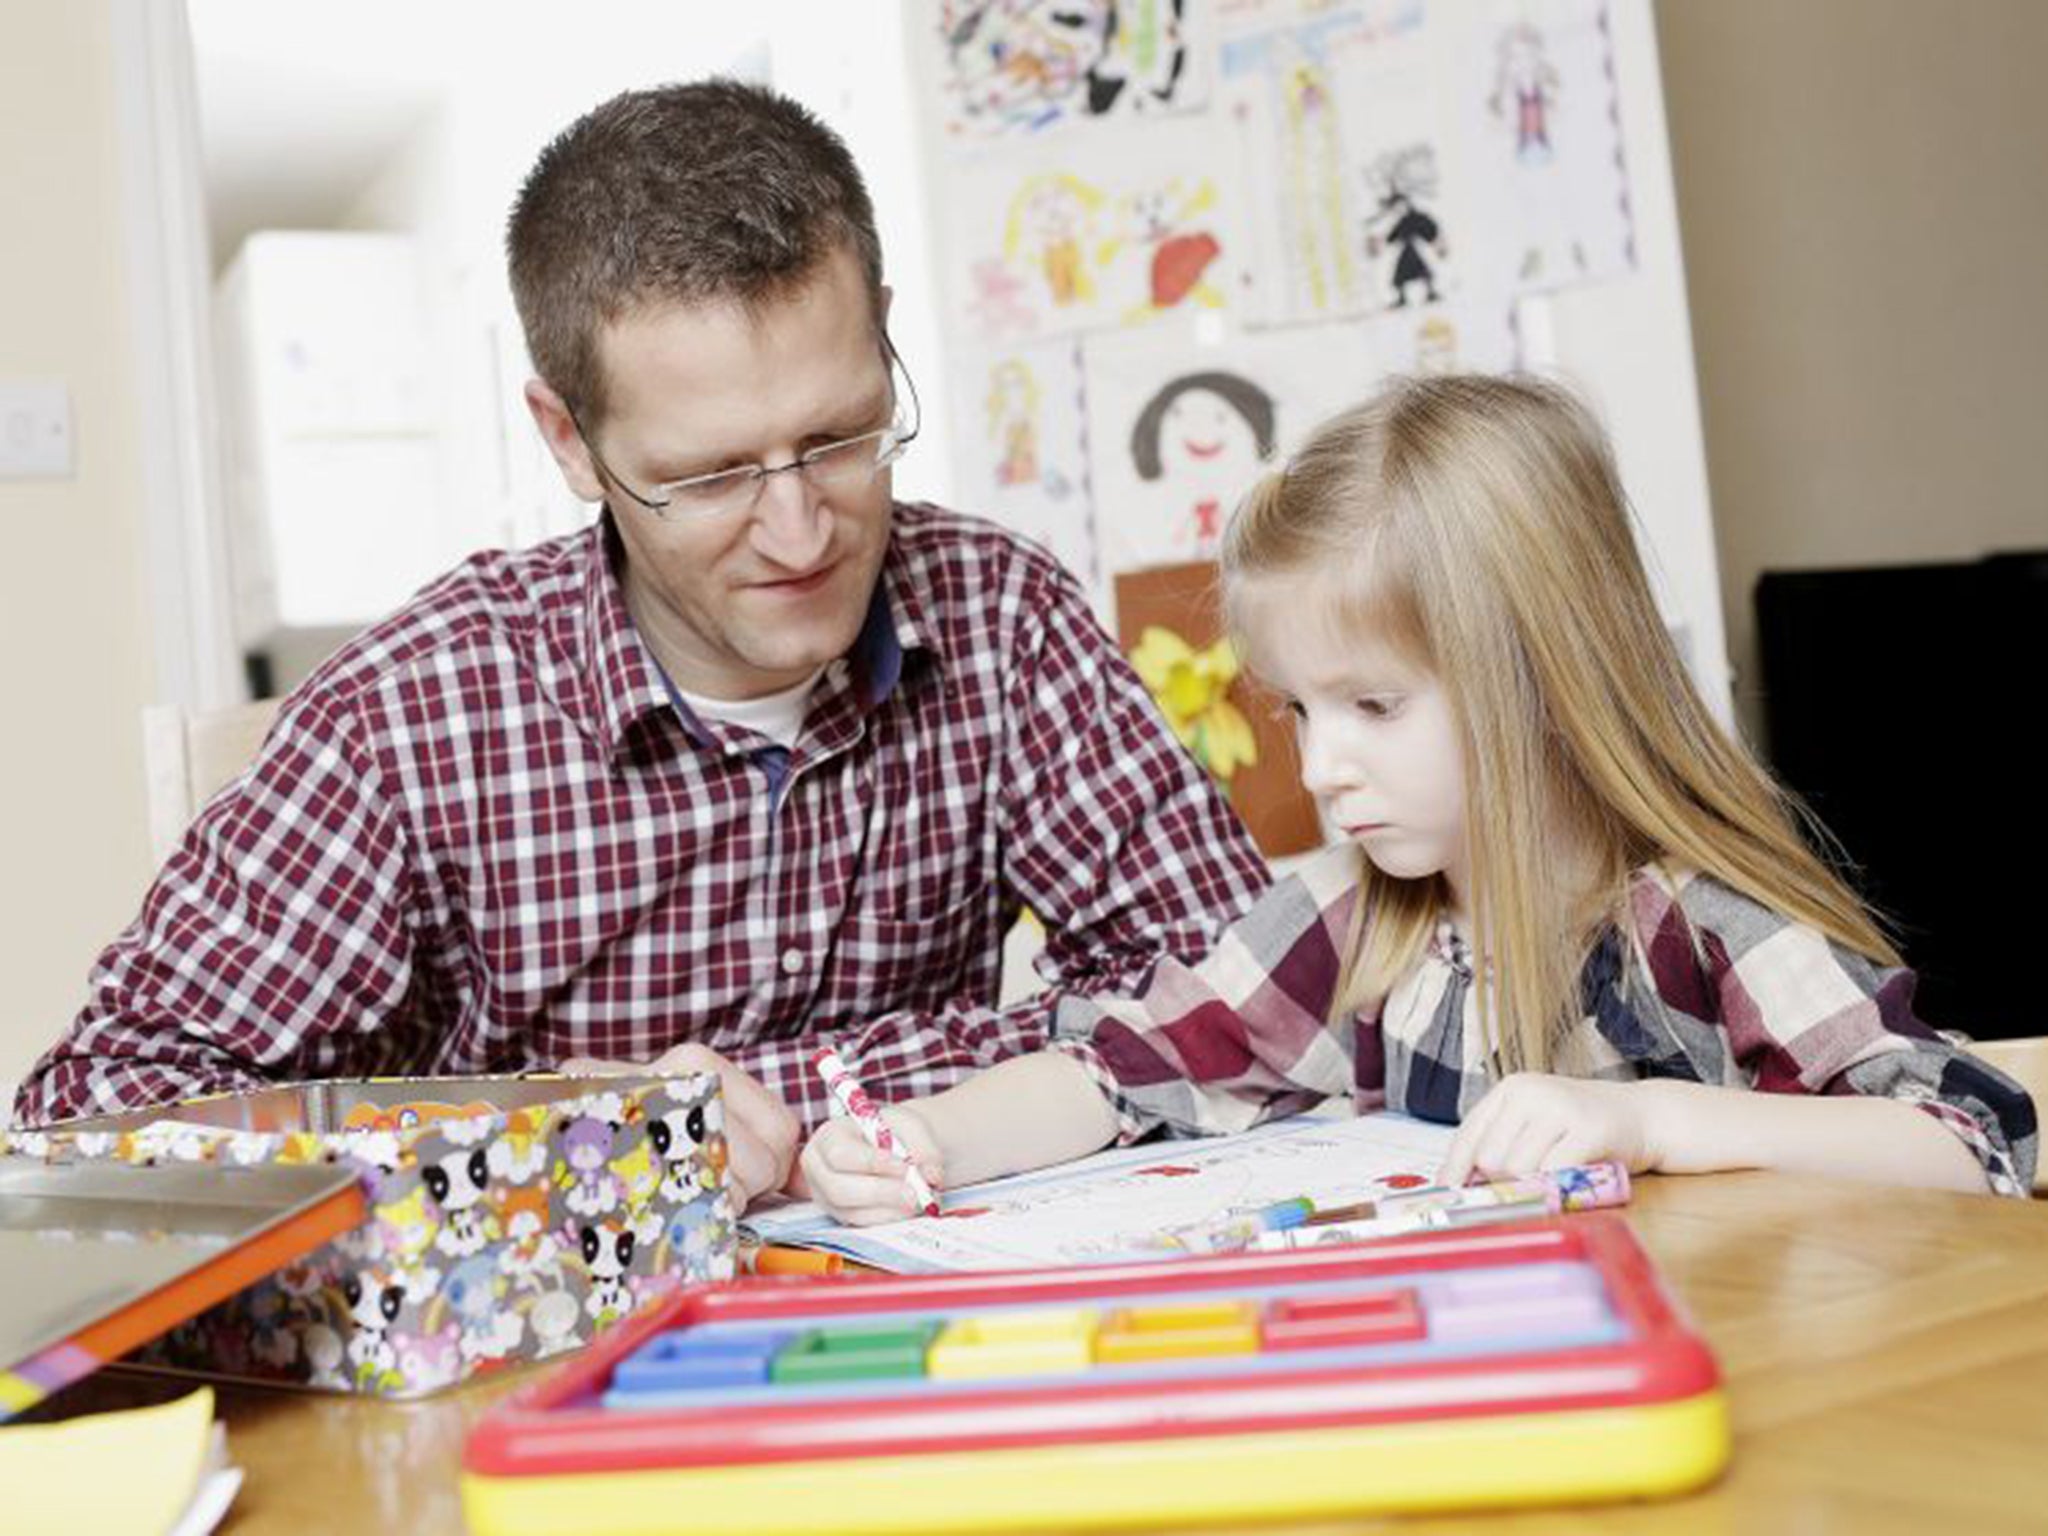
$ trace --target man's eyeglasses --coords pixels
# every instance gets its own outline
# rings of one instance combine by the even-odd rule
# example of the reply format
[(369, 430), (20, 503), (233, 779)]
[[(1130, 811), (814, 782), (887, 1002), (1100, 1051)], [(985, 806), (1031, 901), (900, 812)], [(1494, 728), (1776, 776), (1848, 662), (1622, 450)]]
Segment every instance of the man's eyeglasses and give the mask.
[[(781, 466), (749, 465), (658, 484), (640, 494), (609, 469), (572, 408), (569, 414), (596, 465), (609, 481), (633, 501), (660, 516), (706, 517), (752, 509), (770, 476), (794, 472), (819, 492), (856, 490), (872, 482), (876, 476), (903, 456), (921, 428), (921, 406), (912, 380), (886, 334), (880, 339), (892, 380), (892, 421), (882, 428), (811, 448)], [(903, 411), (903, 398), (894, 394), (893, 379), (900, 373), (908, 399), (908, 414)]]

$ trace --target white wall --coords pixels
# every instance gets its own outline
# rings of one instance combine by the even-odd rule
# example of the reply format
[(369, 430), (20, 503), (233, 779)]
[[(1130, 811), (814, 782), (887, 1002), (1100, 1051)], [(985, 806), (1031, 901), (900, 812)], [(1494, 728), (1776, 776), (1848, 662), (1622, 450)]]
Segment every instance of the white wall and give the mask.
[[(2042, 360), (2048, 357), (2048, 243), (2048, 7), (2039, 0), (1974, 0), (1962, 6), (1912, 0), (1668, 0), (1659, 7), (1673, 156), (1678, 172), (1728, 616), (1745, 717), (1760, 725), (1762, 699), (1752, 622), (1754, 581), (1763, 570), (1967, 560), (1991, 551), (2048, 547), (2048, 433), (2043, 430)], [(1942, 701), (1899, 700), (1907, 720)]]
[(11, 128), (0, 136), (0, 201), (7, 223), (0, 245), (0, 376), (59, 377), (69, 384), (76, 473), (59, 481), (0, 481), (0, 690), (9, 722), (9, 749), (0, 755), (0, 971), (7, 993), (0, 1015), (0, 1084), (11, 1084), (76, 1011), (92, 956), (132, 913), (149, 871), (138, 718), (159, 683), (152, 651), (135, 341), (130, 325), (109, 6), (0, 0), (0, 93)]

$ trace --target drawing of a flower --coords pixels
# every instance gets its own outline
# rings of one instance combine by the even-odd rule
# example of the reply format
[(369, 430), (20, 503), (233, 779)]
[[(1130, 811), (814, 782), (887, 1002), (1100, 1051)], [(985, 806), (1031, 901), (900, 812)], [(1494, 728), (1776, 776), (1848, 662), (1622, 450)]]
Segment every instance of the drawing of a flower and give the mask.
[(1225, 696), (1239, 673), (1239, 662), (1227, 637), (1199, 651), (1173, 630), (1147, 625), (1129, 658), (1177, 737), (1210, 773), (1226, 784), (1239, 767), (1254, 765), (1259, 757), (1249, 721)]

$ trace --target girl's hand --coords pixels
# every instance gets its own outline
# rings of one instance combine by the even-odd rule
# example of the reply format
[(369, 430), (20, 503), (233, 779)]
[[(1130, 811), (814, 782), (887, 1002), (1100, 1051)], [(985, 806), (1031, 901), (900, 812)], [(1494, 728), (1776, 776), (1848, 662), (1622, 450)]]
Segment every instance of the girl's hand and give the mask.
[[(844, 1225), (865, 1225), (904, 1220), (919, 1214), (919, 1203), (908, 1182), (906, 1166), (900, 1158), (872, 1147), (850, 1116), (828, 1121), (812, 1136), (800, 1155), (801, 1175), (811, 1197)], [(936, 1192), (944, 1187), (944, 1163), (937, 1140), (922, 1117), (906, 1104), (881, 1109), (883, 1119), (915, 1159), (919, 1170)]]
[(1484, 1178), (1511, 1178), (1599, 1160), (1621, 1161), (1633, 1173), (1657, 1167), (1658, 1155), (1647, 1121), (1653, 1100), (1640, 1083), (1595, 1081), (1538, 1073), (1517, 1073), (1504, 1078), (1482, 1098), (1456, 1131), (1438, 1178), (1444, 1186), (1456, 1188), (1476, 1174)]

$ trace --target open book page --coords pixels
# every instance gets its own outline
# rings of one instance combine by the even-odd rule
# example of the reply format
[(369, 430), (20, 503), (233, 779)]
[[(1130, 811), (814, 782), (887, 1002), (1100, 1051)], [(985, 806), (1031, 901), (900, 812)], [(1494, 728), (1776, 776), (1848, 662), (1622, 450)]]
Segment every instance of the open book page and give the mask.
[(1319, 1206), (1348, 1204), (1433, 1180), (1453, 1130), (1387, 1112), (1352, 1118), (1298, 1116), (1234, 1136), (1159, 1142), (1108, 1151), (1056, 1167), (946, 1191), (942, 1215), (862, 1228), (839, 1226), (811, 1203), (751, 1211), (742, 1225), (763, 1243), (826, 1249), (881, 1269), (904, 1273), (992, 1270), (1165, 1258), (1190, 1251), (1207, 1228), (1283, 1200), (1305, 1196)]

